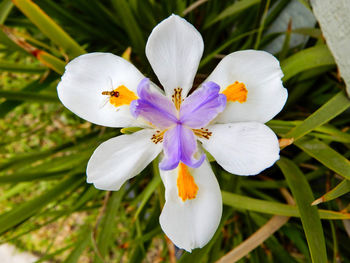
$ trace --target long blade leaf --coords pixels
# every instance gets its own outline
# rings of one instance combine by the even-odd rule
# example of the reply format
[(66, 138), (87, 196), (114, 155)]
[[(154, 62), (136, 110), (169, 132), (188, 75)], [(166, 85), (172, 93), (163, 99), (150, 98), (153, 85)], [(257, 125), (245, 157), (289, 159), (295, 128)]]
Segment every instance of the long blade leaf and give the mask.
[(327, 263), (327, 257), (325, 241), (323, 230), (318, 211), (315, 207), (311, 206), (311, 203), (314, 199), (312, 191), (304, 175), (298, 167), (291, 161), (285, 158), (281, 158), (277, 163), (284, 175), (289, 185), (296, 202), (300, 215), (303, 227), (309, 247), (310, 252), (311, 256), (312, 262), (319, 263)]

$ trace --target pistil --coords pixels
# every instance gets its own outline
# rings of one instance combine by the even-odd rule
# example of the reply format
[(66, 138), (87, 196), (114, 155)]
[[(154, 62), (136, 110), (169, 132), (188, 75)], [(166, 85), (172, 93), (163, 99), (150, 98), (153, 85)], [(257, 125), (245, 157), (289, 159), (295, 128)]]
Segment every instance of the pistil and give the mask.
[(174, 94), (172, 96), (172, 101), (174, 104), (176, 109), (179, 111), (181, 106), (182, 100), (182, 88), (181, 88), (177, 87), (179, 88), (174, 89)]

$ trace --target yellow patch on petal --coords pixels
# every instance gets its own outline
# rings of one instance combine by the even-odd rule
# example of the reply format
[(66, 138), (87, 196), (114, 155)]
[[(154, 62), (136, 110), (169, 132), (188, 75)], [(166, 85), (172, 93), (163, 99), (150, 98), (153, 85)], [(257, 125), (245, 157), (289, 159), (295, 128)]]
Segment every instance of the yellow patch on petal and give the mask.
[(109, 102), (116, 107), (118, 107), (124, 105), (128, 105), (134, 100), (138, 99), (134, 92), (131, 91), (123, 85), (120, 86), (112, 91), (104, 91), (103, 90), (102, 95), (109, 95), (110, 97)]
[(178, 194), (181, 199), (185, 202), (188, 199), (195, 199), (197, 194), (198, 188), (198, 187), (195, 182), (193, 177), (190, 173), (186, 165), (180, 162), (178, 170), (177, 186), (178, 190)]
[(248, 90), (246, 89), (245, 84), (241, 82), (235, 81), (234, 83), (226, 87), (226, 89), (221, 93), (224, 94), (226, 96), (227, 100), (227, 101), (231, 101), (233, 102), (237, 101), (241, 103), (242, 103), (246, 102)]

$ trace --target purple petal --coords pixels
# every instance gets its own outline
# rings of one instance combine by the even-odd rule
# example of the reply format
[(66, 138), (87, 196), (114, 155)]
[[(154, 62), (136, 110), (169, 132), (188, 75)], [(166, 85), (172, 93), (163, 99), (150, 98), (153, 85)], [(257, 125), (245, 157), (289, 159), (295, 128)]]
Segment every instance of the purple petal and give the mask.
[(226, 105), (226, 96), (222, 94), (219, 94), (220, 88), (216, 83), (212, 82), (205, 82), (200, 88), (195, 91), (188, 97), (185, 100), (182, 104), (180, 110), (180, 119), (182, 123), (192, 128), (201, 128), (207, 126), (211, 120), (213, 120), (219, 113), (223, 111)]
[(198, 151), (196, 139), (194, 135), (192, 130), (187, 128), (182, 125), (178, 124), (173, 128), (167, 131), (164, 135), (163, 151), (165, 156), (159, 165), (160, 169), (164, 170), (168, 170), (175, 169), (178, 165), (180, 161), (189, 166), (194, 168), (198, 168), (203, 162), (206, 156), (203, 153), (198, 160), (194, 158), (194, 154)]
[(146, 120), (150, 122), (157, 127), (161, 129), (167, 128), (177, 122), (176, 113), (176, 109), (174, 105), (168, 98), (161, 94), (155, 91), (152, 91), (150, 87), (149, 79), (145, 78), (139, 83), (137, 91), (138, 95), (140, 99), (132, 101), (130, 105), (130, 110), (132, 115), (136, 118), (140, 116)]

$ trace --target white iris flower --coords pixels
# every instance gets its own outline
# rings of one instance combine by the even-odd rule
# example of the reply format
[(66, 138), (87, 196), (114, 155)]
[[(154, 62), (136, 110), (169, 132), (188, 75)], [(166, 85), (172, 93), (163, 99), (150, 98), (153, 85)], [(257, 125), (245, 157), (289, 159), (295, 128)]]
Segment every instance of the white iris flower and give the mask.
[(132, 64), (120, 57), (107, 53), (93, 53), (80, 56), (69, 63), (58, 87), (59, 98), (66, 107), (82, 118), (96, 124), (111, 127), (140, 127), (144, 129), (129, 135), (122, 135), (111, 139), (103, 143), (97, 148), (89, 161), (87, 169), (87, 181), (99, 189), (116, 191), (129, 179), (137, 175), (154, 159), (160, 154), (160, 174), (166, 190), (165, 194), (166, 202), (160, 217), (160, 224), (163, 230), (175, 245), (188, 251), (202, 247), (211, 239), (219, 224), (222, 212), (222, 200), (219, 185), (208, 161), (203, 153), (203, 148), (208, 151), (225, 170), (236, 175), (255, 175), (274, 164), (279, 158), (279, 147), (277, 137), (264, 123), (273, 118), (283, 107), (287, 98), (287, 92), (280, 81), (283, 75), (278, 60), (266, 52), (250, 50), (235, 52), (225, 57), (198, 89), (187, 97), (192, 85), (203, 51), (204, 44), (200, 33), (185, 20), (173, 14), (156, 26), (149, 37), (146, 46), (146, 55), (163, 88), (164, 92), (140, 73)]

